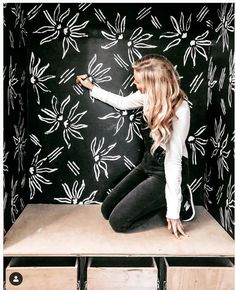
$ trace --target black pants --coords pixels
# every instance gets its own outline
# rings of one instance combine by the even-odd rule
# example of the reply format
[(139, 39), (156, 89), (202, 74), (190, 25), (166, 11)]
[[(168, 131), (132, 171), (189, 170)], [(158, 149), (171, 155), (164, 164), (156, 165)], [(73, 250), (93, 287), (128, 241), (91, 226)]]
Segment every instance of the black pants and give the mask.
[[(124, 232), (134, 228), (141, 224), (139, 223), (146, 220), (159, 210), (166, 208), (165, 189), (166, 180), (165, 179), (164, 165), (165, 151), (161, 149), (153, 156), (148, 152), (146, 152), (141, 163), (136, 167), (122, 180), (117, 184), (111, 193), (107, 196), (102, 205), (102, 213), (105, 218), (109, 220), (111, 227), (117, 232)], [(186, 186), (187, 170), (187, 158), (183, 157), (182, 172), (182, 187)]]

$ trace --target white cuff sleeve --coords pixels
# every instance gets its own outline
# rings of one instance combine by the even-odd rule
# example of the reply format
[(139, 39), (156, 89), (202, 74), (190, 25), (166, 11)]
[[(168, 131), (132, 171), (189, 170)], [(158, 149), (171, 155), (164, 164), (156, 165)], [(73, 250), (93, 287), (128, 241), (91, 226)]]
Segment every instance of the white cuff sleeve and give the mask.
[(129, 110), (138, 108), (143, 106), (143, 101), (144, 95), (143, 95), (138, 91), (125, 97), (110, 92), (98, 87), (94, 85), (93, 89), (90, 91), (90, 95), (96, 99), (97, 99), (120, 110)]

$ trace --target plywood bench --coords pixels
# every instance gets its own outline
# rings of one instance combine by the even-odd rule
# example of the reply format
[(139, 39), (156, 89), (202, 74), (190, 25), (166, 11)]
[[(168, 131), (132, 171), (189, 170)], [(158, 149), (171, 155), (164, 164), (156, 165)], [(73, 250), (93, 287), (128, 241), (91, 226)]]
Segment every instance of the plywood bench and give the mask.
[(113, 231), (108, 222), (102, 216), (99, 205), (82, 205), (28, 204), (22, 213), (5, 236), (4, 251), (4, 256), (95, 256), (172, 256), (177, 257), (181, 256), (210, 257), (232, 257), (234, 254), (234, 241), (209, 213), (201, 206), (196, 206), (196, 216), (193, 221), (185, 224), (185, 228), (190, 237), (179, 240), (175, 239), (167, 229), (166, 225), (160, 224), (145, 231), (130, 233), (117, 233)]
[[(34, 258), (47, 257), (52, 259), (54, 257), (80, 257), (80, 275), (81, 289), (83, 289), (84, 278), (83, 274), (86, 260), (89, 257), (114, 257), (154, 257), (160, 259), (171, 257), (179, 258), (196, 257), (200, 259), (204, 257), (213, 258), (225, 258), (234, 256), (234, 241), (209, 213), (201, 206), (196, 206), (196, 216), (194, 220), (185, 224), (186, 231), (189, 235), (189, 237), (178, 240), (171, 235), (166, 226), (165, 219), (156, 219), (152, 225), (140, 231), (129, 233), (117, 233), (113, 231), (108, 222), (102, 216), (99, 205), (82, 205), (28, 204), (7, 234), (6, 233), (3, 253), (5, 257), (29, 257)], [(230, 277), (232, 277), (232, 268), (230, 270)], [(185, 289), (189, 289), (188, 280), (187, 285)], [(217, 283), (217, 289), (225, 289), (221, 287), (219, 288)], [(230, 279), (231, 287), (233, 279)], [(199, 277), (198, 272), (195, 277)]]

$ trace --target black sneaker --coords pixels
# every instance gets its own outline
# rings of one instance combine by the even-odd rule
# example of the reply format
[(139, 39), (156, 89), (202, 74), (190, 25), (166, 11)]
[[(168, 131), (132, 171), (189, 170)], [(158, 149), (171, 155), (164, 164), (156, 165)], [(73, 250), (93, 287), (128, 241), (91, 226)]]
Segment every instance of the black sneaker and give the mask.
[(194, 218), (195, 214), (195, 210), (193, 200), (192, 192), (190, 187), (187, 183), (187, 185), (183, 193), (183, 200), (182, 200), (180, 216), (182, 221), (186, 221), (184, 222), (190, 221)]

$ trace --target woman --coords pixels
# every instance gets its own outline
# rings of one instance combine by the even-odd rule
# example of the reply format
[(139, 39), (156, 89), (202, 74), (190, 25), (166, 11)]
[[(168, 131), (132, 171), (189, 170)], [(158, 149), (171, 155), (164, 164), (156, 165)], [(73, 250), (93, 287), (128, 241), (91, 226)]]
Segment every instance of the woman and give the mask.
[(195, 214), (191, 190), (187, 185), (188, 167), (188, 154), (185, 142), (189, 131), (190, 123), (190, 110), (184, 94), (180, 87), (178, 75), (172, 63), (163, 56), (153, 54), (147, 55), (136, 61), (133, 66), (134, 72), (134, 82), (138, 91), (126, 97), (120, 96), (109, 92), (97, 87), (89, 80), (88, 75), (81, 75), (76, 78), (77, 83), (89, 89), (91, 96), (121, 110), (128, 110), (143, 107), (143, 117), (141, 129), (143, 136), (145, 147), (145, 151), (144, 156), (140, 164), (131, 171), (113, 190), (104, 201), (102, 205), (102, 212), (105, 218), (108, 219), (113, 229), (119, 232), (123, 232), (133, 228), (156, 212), (166, 207), (166, 216), (168, 224), (168, 228), (178, 239), (182, 236), (186, 236), (181, 220), (191, 220)]

